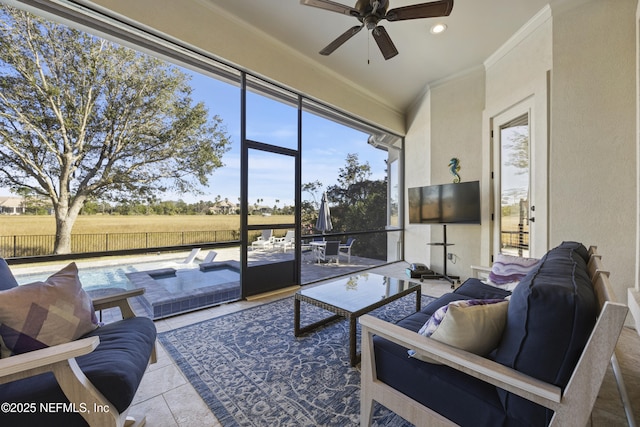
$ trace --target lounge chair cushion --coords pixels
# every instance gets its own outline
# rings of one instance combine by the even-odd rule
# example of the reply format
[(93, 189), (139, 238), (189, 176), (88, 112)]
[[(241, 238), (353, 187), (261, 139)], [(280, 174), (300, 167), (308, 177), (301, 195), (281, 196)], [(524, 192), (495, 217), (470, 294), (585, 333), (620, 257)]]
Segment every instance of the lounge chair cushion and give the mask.
[(82, 288), (75, 262), (58, 271), (43, 282), (36, 282), (0, 291), (0, 340), (2, 356), (6, 357), (72, 341), (93, 330), (98, 326), (91, 298)]
[[(130, 406), (149, 361), (150, 354), (155, 344), (156, 334), (155, 326), (149, 318), (136, 317), (104, 325), (81, 338), (99, 335), (100, 343), (93, 352), (76, 359), (81, 369), (88, 378), (105, 397), (120, 413)], [(52, 374), (48, 373), (33, 377), (0, 385), (0, 402), (35, 402), (39, 408), (40, 403), (46, 404), (59, 402), (69, 403)], [(71, 421), (67, 418), (70, 413), (63, 411), (48, 413), (37, 411), (33, 414), (13, 413), (2, 414), (3, 425), (51, 426), (55, 425), (76, 426), (87, 426), (79, 414)]]

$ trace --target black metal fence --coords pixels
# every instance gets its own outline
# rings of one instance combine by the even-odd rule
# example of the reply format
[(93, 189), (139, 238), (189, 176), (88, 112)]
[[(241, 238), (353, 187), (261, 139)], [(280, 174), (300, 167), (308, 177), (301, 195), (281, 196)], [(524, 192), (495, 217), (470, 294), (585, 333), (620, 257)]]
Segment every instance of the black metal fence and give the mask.
[[(138, 249), (146, 249), (151, 250), (160, 248), (209, 243), (234, 241), (239, 238), (239, 230), (217, 230), (213, 231), (154, 232), (112, 233), (78, 234), (71, 234), (71, 252), (75, 254), (102, 252), (111, 252)], [(8, 258), (52, 255), (54, 251), (55, 235), (14, 235), (12, 236), (0, 236), (0, 257)]]

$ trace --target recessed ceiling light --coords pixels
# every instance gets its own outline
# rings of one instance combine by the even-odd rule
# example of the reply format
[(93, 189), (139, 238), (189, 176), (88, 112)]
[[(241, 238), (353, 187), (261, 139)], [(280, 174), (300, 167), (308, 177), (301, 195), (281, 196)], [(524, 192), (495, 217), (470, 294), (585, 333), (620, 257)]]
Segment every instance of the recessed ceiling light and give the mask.
[(433, 25), (430, 30), (431, 33), (434, 34), (439, 34), (443, 32), (447, 29), (447, 25), (445, 24), (440, 23)]

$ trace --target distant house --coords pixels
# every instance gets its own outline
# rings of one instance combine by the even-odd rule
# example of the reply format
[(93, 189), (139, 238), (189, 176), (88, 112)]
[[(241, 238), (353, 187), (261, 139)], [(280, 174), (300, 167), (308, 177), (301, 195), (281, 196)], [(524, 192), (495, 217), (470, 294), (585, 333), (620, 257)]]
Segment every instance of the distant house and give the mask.
[(0, 197), (0, 214), (9, 215), (20, 215), (25, 213), (25, 199), (21, 197), (9, 196)]
[(235, 214), (237, 209), (239, 209), (239, 206), (232, 203), (226, 200), (222, 201), (215, 202), (215, 205), (209, 208), (209, 213), (215, 215), (219, 214), (223, 214), (227, 215), (230, 214)]

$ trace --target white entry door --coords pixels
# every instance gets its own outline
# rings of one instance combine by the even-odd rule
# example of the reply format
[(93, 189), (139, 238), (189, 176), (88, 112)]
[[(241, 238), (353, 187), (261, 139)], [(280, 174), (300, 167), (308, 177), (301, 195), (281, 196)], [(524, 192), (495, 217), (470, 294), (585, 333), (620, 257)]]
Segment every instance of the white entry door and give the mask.
[(492, 134), (493, 170), (493, 186), (494, 216), (492, 224), (492, 232), (494, 245), (493, 253), (502, 253), (525, 257), (537, 257), (539, 252), (546, 251), (547, 242), (546, 233), (546, 209), (546, 147), (539, 149), (536, 145), (536, 132), (532, 122), (533, 100), (526, 100), (493, 118)]

